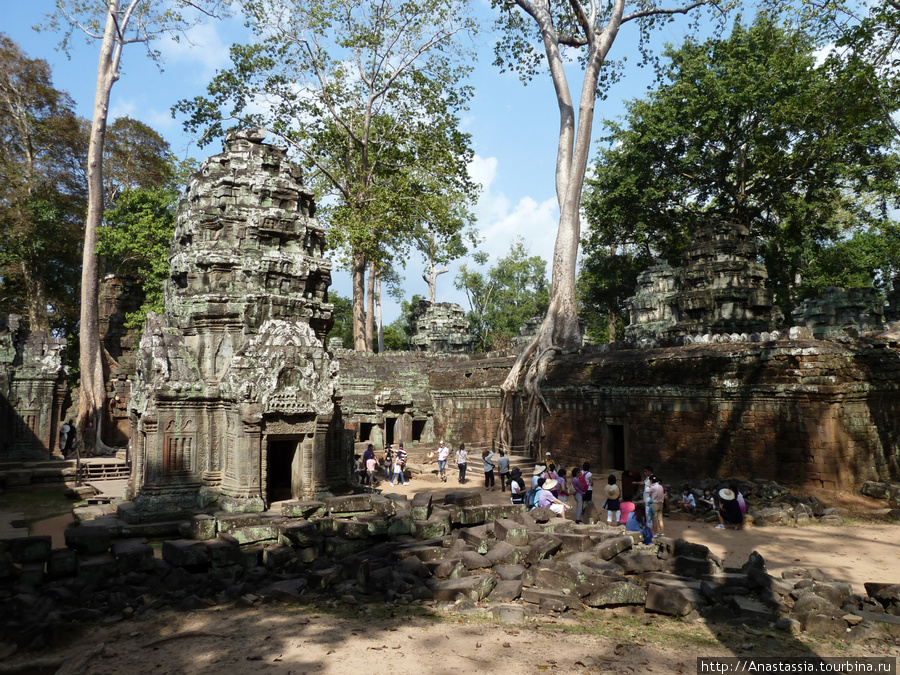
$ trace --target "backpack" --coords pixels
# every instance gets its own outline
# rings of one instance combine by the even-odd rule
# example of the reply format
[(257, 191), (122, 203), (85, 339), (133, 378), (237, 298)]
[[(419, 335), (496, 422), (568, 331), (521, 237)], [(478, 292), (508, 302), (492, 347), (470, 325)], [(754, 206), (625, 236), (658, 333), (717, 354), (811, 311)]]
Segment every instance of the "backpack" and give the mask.
[(578, 476), (572, 480), (573, 486), (581, 493), (586, 493), (589, 488), (583, 474)]
[(524, 503), (528, 511), (537, 507), (537, 499), (540, 488), (530, 488), (525, 494)]

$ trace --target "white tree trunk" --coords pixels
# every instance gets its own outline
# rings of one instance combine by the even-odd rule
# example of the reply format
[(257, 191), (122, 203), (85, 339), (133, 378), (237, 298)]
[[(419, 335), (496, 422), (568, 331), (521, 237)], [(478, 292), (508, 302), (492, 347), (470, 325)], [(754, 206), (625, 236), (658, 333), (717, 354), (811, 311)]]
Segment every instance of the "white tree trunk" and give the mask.
[(375, 312), (377, 328), (377, 337), (378, 353), (384, 353), (384, 339), (382, 317), (381, 292), (381, 280), (380, 275), (376, 276), (375, 289)]

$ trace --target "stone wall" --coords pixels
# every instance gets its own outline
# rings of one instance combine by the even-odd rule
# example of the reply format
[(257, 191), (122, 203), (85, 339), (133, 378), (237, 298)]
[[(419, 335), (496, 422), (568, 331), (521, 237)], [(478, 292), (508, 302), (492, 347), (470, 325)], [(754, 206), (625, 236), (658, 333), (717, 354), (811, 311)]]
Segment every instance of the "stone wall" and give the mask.
[(66, 344), (64, 340), (29, 331), (23, 318), (17, 315), (0, 316), (0, 461), (38, 461), (61, 456), (58, 447), (58, 434), (66, 392), (65, 362), (66, 358)]
[[(590, 350), (558, 359), (547, 374), (543, 392), (553, 412), (546, 423), (546, 447), (566, 468), (589, 460), (596, 471), (603, 471), (652, 465), (659, 473), (675, 476), (739, 476), (844, 488), (870, 479), (899, 477), (898, 450), (900, 435), (900, 354), (895, 343), (876, 338), (852, 340), (835, 341), (786, 341), (746, 344), (715, 344), (650, 350)], [(452, 442), (478, 443), (494, 439), (499, 419), (499, 386), (512, 364), (512, 356), (443, 363), (432, 368), (428, 382), (434, 402), (435, 433)], [(516, 408), (514, 444), (523, 443), (521, 407)]]

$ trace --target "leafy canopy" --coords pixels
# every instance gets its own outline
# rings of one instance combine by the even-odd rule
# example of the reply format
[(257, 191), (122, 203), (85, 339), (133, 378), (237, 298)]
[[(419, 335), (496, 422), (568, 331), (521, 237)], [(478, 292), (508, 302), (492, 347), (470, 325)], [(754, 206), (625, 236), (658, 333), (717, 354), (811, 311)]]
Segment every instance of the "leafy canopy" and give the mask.
[[(788, 314), (797, 299), (842, 278), (823, 275), (824, 251), (845, 247), (859, 233), (873, 234), (880, 228), (892, 228), (887, 210), (898, 203), (897, 162), (893, 133), (867, 92), (868, 83), (852, 62), (830, 59), (818, 64), (815, 55), (817, 44), (806, 34), (779, 25), (767, 15), (760, 15), (749, 28), (738, 22), (728, 38), (686, 42), (681, 48), (668, 48), (660, 86), (645, 99), (629, 102), (624, 123), (611, 123), (583, 204), (590, 227), (585, 243), (587, 279), (583, 300), (616, 311), (633, 288), (632, 277), (657, 256), (676, 264), (698, 225), (713, 219), (744, 222), (758, 240), (776, 297)], [(868, 265), (873, 258), (859, 255), (854, 259)], [(610, 271), (613, 264), (628, 274)], [(632, 262), (612, 261), (624, 255)]]

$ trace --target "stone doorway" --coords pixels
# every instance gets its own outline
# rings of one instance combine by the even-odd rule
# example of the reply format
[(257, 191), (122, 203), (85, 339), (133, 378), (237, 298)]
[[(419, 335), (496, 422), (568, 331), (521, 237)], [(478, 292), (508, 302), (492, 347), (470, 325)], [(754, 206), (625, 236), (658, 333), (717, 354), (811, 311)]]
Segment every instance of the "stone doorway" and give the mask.
[(397, 421), (397, 417), (386, 417), (384, 420), (384, 444), (386, 445), (395, 443), (395, 429)]
[(299, 484), (295, 487), (294, 483), (299, 481), (299, 465), (300, 461), (299, 452), (301, 439), (293, 438), (291, 439), (269, 439), (266, 445), (267, 449), (266, 466), (266, 503), (270, 504), (274, 502), (293, 499), (295, 493), (299, 492)]
[(614, 471), (621, 471), (626, 469), (626, 457), (625, 428), (623, 424), (607, 424), (607, 455), (610, 469)]

